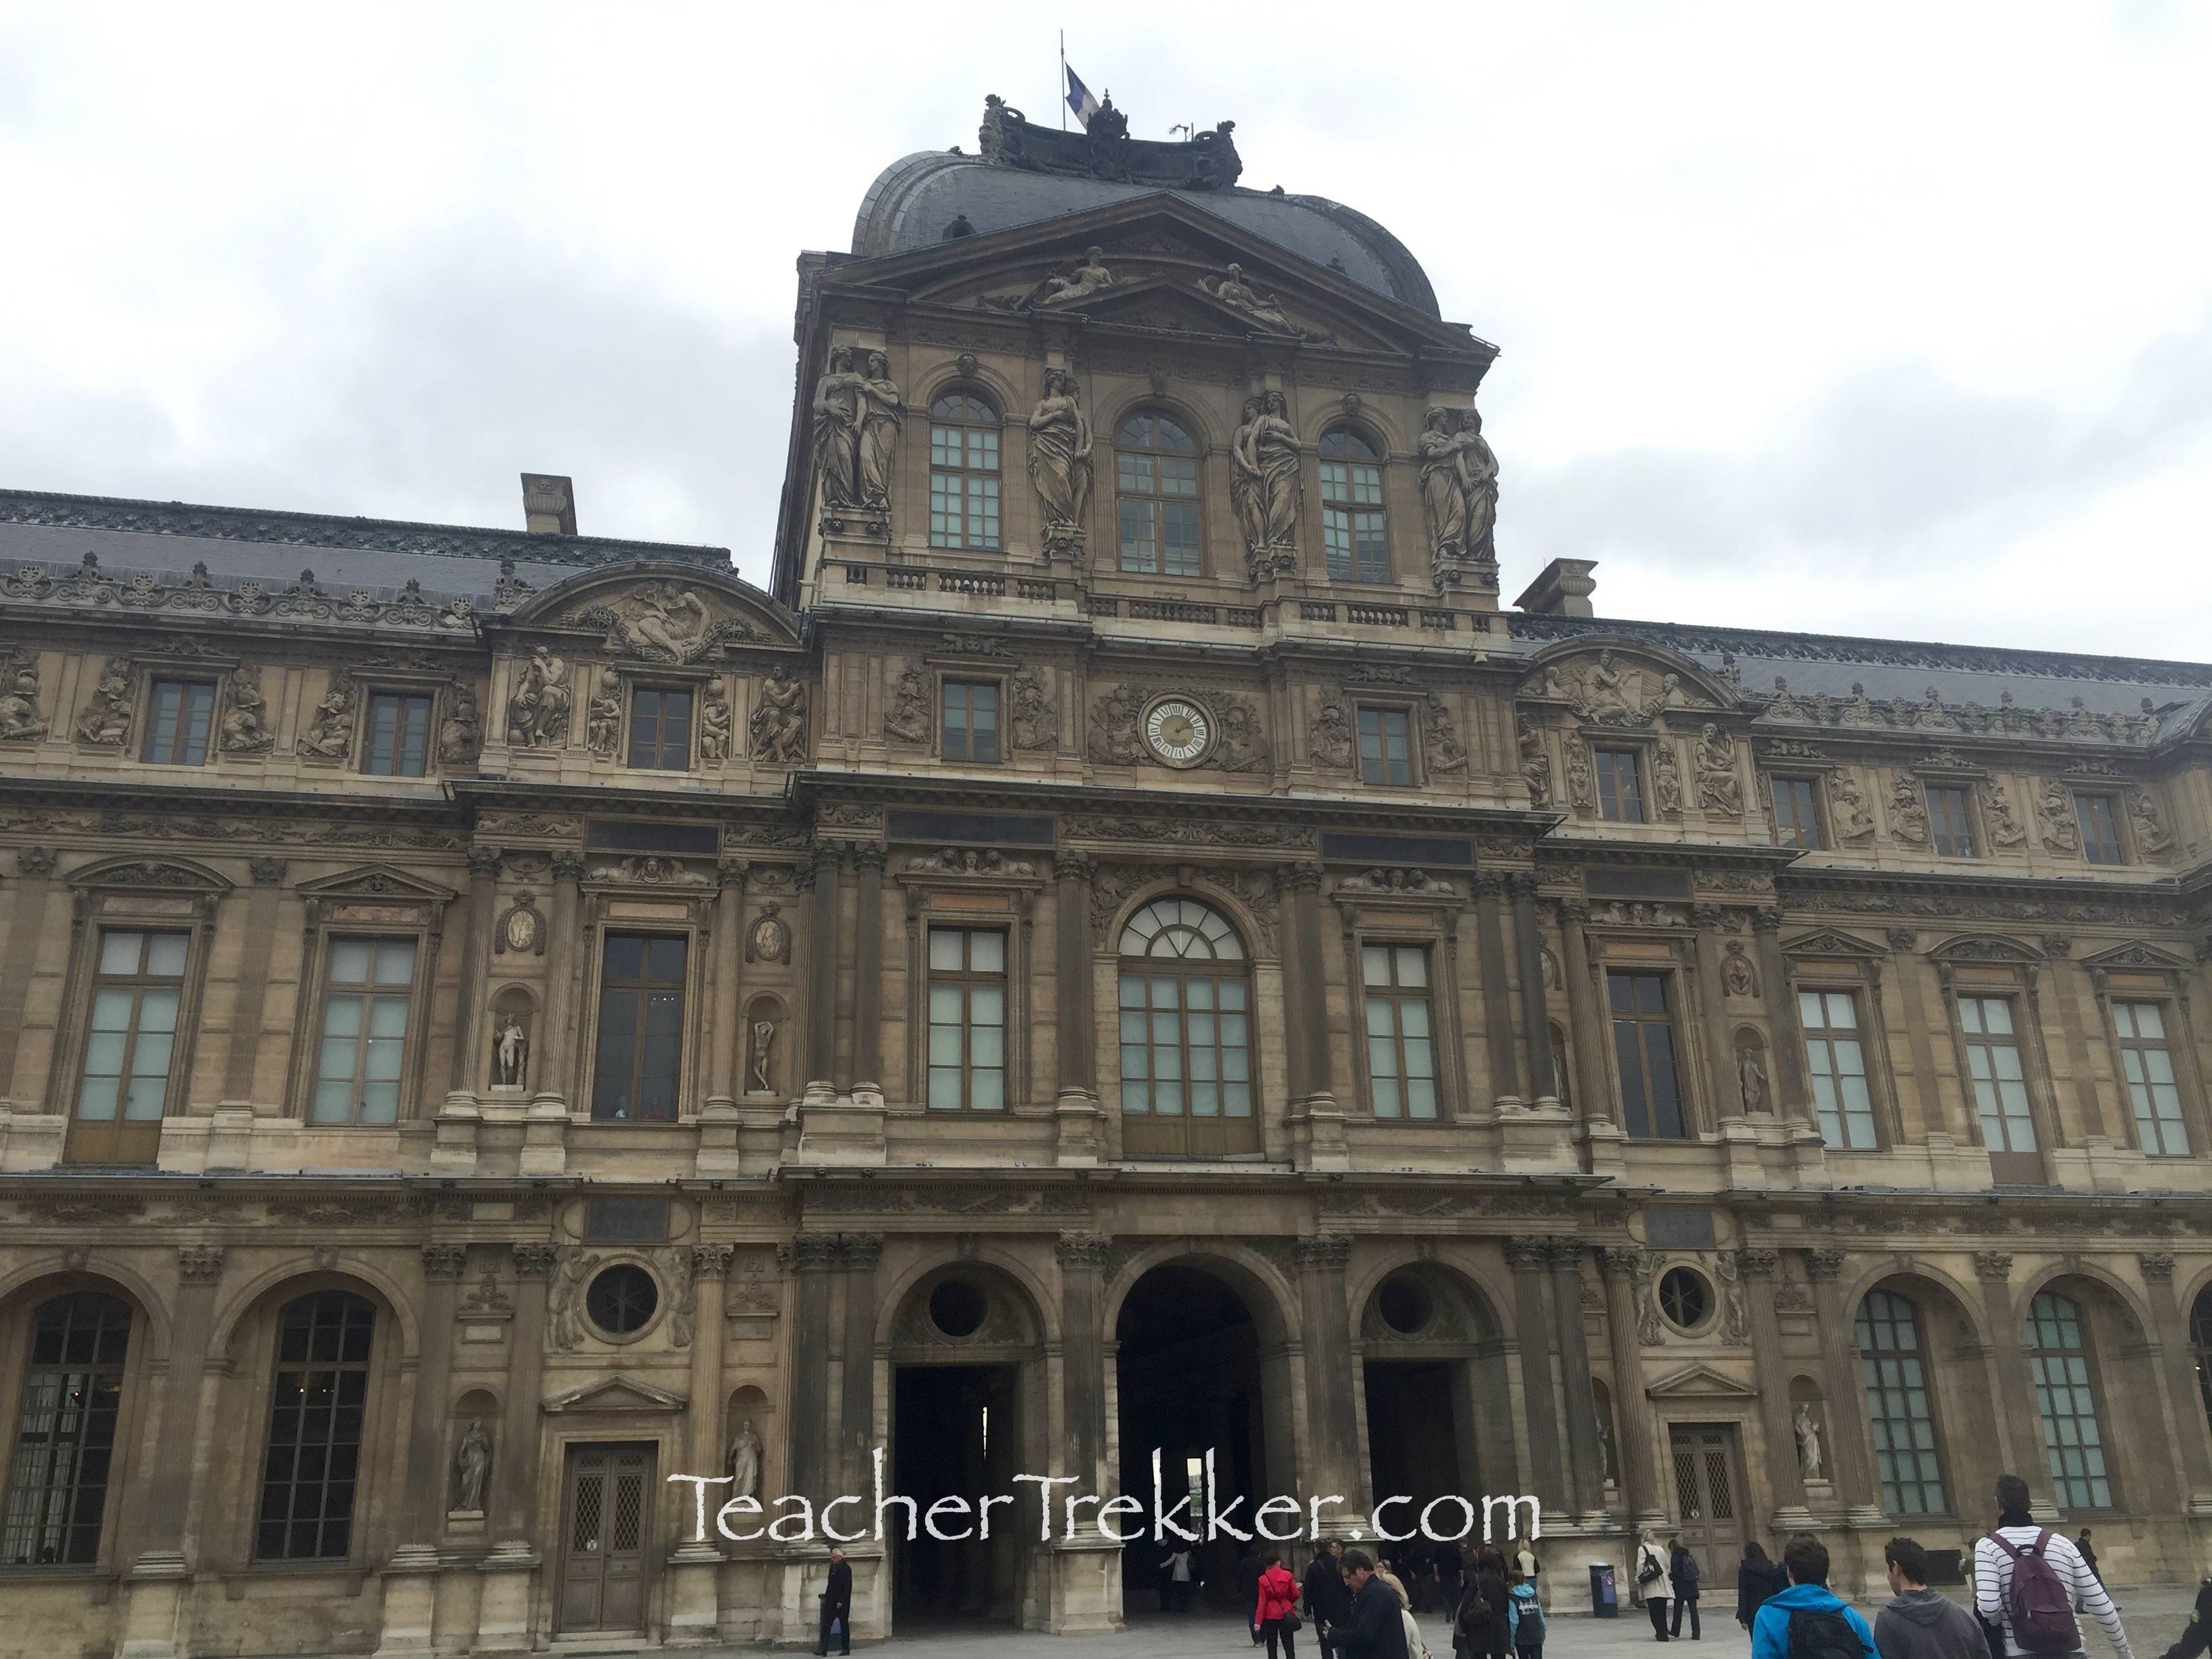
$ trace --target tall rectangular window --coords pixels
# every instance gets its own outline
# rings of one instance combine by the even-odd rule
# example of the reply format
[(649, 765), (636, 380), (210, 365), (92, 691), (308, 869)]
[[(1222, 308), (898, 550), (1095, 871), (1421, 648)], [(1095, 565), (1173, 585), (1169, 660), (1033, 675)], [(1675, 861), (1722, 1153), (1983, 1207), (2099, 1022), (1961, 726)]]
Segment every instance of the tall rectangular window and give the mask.
[(1818, 812), (1817, 787), (1812, 779), (1777, 777), (1771, 782), (1777, 844), (1817, 851), (1822, 845)]
[(1875, 1289), (1863, 1299), (1856, 1321), (1857, 1345), (1885, 1509), (1893, 1516), (1943, 1514), (1948, 1505), (1925, 1376), (1916, 1312), (1911, 1304), (1893, 1292)]
[(1854, 996), (1848, 991), (1802, 990), (1799, 994), (1801, 1023), (1805, 1035), (1808, 1072), (1823, 1139), (1831, 1149), (1872, 1150), (1878, 1146)]
[(2073, 798), (2075, 813), (2086, 858), (2093, 864), (2118, 865), (2124, 861), (2112, 797), (2103, 794), (2075, 793)]
[(1638, 756), (1634, 750), (1598, 748), (1594, 752), (1599, 814), (1603, 820), (1626, 823), (1641, 823), (1646, 820), (1641, 793)]
[(343, 939), (331, 940), (326, 962), (321, 1035), (310, 1121), (319, 1124), (389, 1124), (396, 1121), (410, 1004), (416, 947), (412, 940)]
[(0, 1565), (92, 1565), (98, 1559), (131, 1320), (130, 1307), (112, 1296), (82, 1291), (54, 1297), (39, 1309), (31, 1328), (0, 1540)]
[(2037, 1150), (2036, 1133), (2010, 999), (2002, 997), (1960, 996), (1958, 1002), (1973, 1094), (1985, 1146), (1994, 1152), (2031, 1152)]
[(1929, 786), (1925, 792), (1933, 851), (1940, 857), (1973, 858), (1976, 854), (1967, 790), (1961, 787)]
[(150, 685), (149, 720), (142, 757), (149, 763), (182, 765), (202, 765), (207, 759), (212, 728), (216, 689), (213, 683), (157, 679)]
[(999, 1110), (1006, 1105), (1006, 933), (997, 929), (933, 927), (929, 931), (928, 1105), (935, 1109)]
[(940, 397), (932, 407), (929, 542), (935, 548), (996, 550), (1000, 545), (1000, 433), (997, 411), (975, 395), (957, 392)]
[(629, 764), (632, 769), (685, 770), (690, 767), (693, 693), (689, 689), (641, 686), (634, 687), (631, 695)]
[(2112, 1496), (2097, 1401), (2087, 1362), (2088, 1352), (2078, 1304), (2066, 1296), (2046, 1291), (2034, 1297), (2025, 1325), (2024, 1341), (2043, 1427), (2047, 1462), (2055, 1500), (2064, 1510), (2102, 1510), (2112, 1507)]
[(1324, 435), (1321, 442), (1319, 468), (1322, 493), (1325, 560), (1329, 576), (1333, 580), (1384, 583), (1390, 579), (1381, 458), (1365, 439), (1341, 427)]
[(1666, 975), (1612, 969), (1607, 975), (1611, 1020), (1620, 1075), (1626, 1132), (1632, 1138), (1681, 1139), (1686, 1133), (1678, 1083), (1675, 1041), (1668, 1001)]
[(599, 1120), (669, 1121), (678, 1115), (688, 941), (683, 937), (618, 933), (607, 935), (604, 947), (596, 1070), (591, 1115)]
[(1436, 1060), (1432, 1030), (1428, 951), (1420, 945), (1369, 945), (1361, 950), (1370, 1076), (1376, 1117), (1434, 1120), (1437, 1115)]
[(1410, 757), (1410, 715), (1407, 710), (1361, 707), (1358, 712), (1361, 779), (1368, 784), (1405, 787), (1413, 782)]
[(944, 684), (942, 699), (943, 756), (945, 760), (995, 763), (1000, 758), (999, 716), (1000, 688), (996, 683), (948, 681)]
[(2182, 1111), (2172, 1051), (2167, 1045), (2163, 1007), (2156, 1002), (2122, 1001), (2112, 1004), (2112, 1013), (2139, 1145), (2143, 1152), (2153, 1156), (2189, 1157), (2191, 1149)]
[(285, 1306), (279, 1317), (263, 1485), (254, 1553), (257, 1560), (343, 1559), (350, 1553), (352, 1511), (358, 1487), (375, 1310), (362, 1297), (336, 1290), (309, 1294)]
[(76, 1115), (85, 1121), (155, 1121), (163, 1115), (175, 1045), (187, 950), (187, 934), (115, 929), (101, 933)]
[(1126, 420), (1116, 439), (1115, 479), (1120, 567), (1123, 572), (1189, 577), (1200, 574), (1200, 521), (1197, 445), (1176, 422), (1163, 415), (1139, 414)]
[(373, 692), (369, 697), (362, 770), (370, 775), (421, 776), (427, 775), (433, 699), (427, 694)]

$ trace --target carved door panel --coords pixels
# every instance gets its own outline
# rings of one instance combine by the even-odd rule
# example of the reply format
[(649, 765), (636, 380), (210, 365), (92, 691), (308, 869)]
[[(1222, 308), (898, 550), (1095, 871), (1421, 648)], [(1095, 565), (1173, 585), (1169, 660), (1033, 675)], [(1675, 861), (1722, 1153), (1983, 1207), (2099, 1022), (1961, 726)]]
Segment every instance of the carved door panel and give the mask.
[(1715, 1597), (1720, 1586), (1731, 1582), (1745, 1540), (1735, 1428), (1728, 1425), (1676, 1425), (1670, 1427), (1670, 1447), (1681, 1540), (1697, 1559), (1701, 1571), (1701, 1589), (1712, 1586)]
[(653, 1445), (571, 1446), (568, 1456), (563, 1492), (559, 1627), (562, 1632), (645, 1630), (646, 1584), (655, 1455)]

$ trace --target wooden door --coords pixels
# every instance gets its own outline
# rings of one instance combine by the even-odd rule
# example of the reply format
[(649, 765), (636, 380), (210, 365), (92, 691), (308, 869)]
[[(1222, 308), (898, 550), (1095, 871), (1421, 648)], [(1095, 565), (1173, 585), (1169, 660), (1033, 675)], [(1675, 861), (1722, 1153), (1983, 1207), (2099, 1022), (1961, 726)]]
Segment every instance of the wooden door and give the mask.
[(1709, 1589), (1716, 1598), (1723, 1587), (1732, 1584), (1745, 1541), (1735, 1428), (1729, 1425), (1675, 1425), (1669, 1429), (1680, 1539), (1697, 1559), (1701, 1571), (1701, 1591)]
[(568, 1453), (563, 1490), (559, 1629), (563, 1632), (600, 1631), (643, 1632), (655, 1450), (651, 1444), (572, 1445)]

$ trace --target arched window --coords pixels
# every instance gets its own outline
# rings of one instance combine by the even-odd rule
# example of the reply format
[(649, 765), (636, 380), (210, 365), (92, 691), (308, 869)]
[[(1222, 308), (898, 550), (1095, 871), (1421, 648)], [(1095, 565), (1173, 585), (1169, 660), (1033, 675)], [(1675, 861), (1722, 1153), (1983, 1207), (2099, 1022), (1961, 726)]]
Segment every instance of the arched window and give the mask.
[(1244, 949), (1235, 931), (1218, 912), (1192, 898), (1165, 897), (1148, 903), (1132, 915), (1120, 935), (1121, 1088), (1126, 1152), (1165, 1155), (1206, 1156), (1259, 1150), (1251, 1077), (1249, 988)]
[(349, 1553), (375, 1316), (373, 1304), (345, 1291), (326, 1291), (301, 1297), (280, 1312), (255, 1557), (261, 1561), (343, 1559)]
[(2065, 1510), (2100, 1510), (2112, 1507), (2109, 1476), (2079, 1307), (2067, 1296), (2046, 1291), (2034, 1297), (2026, 1325), (2025, 1341), (2043, 1427), (2046, 1455), (2057, 1506)]
[(82, 1292), (56, 1297), (39, 1308), (33, 1320), (8, 1488), (0, 1561), (9, 1565), (87, 1565), (97, 1561), (131, 1317), (129, 1306), (111, 1295)]
[(1947, 1513), (1948, 1504), (1929, 1403), (1916, 1311), (1911, 1303), (1891, 1291), (1875, 1290), (1862, 1301), (1856, 1321), (1856, 1337), (1885, 1509), (1891, 1516)]
[(930, 546), (939, 548), (998, 550), (1000, 546), (1000, 416), (988, 402), (973, 392), (957, 391), (940, 395), (931, 405)]
[(1380, 452), (1357, 431), (1340, 426), (1323, 434), (1319, 446), (1324, 544), (1328, 576), (1334, 580), (1382, 583), (1391, 580)]
[(2201, 1399), (2209, 1426), (2212, 1426), (2212, 1285), (2199, 1292), (2193, 1304), (2191, 1321), (2191, 1335)]
[(1164, 416), (1147, 413), (1133, 416), (1123, 423), (1116, 437), (1116, 483), (1121, 570), (1127, 572), (1193, 577), (1200, 574), (1200, 544), (1197, 447), (1183, 428)]

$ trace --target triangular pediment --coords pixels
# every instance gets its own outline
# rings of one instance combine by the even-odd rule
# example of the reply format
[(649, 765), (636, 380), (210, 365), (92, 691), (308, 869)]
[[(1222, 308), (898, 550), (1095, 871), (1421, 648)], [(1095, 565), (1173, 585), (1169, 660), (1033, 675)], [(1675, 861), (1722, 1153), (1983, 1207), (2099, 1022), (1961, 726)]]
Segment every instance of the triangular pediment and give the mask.
[(628, 1375), (619, 1374), (596, 1381), (548, 1400), (542, 1408), (549, 1414), (584, 1412), (665, 1414), (687, 1409), (686, 1398)]
[(1951, 938), (1933, 947), (1928, 953), (1932, 959), (1958, 963), (1984, 962), (2002, 963), (2031, 964), (2043, 961), (2040, 952), (2014, 939), (1996, 935), (1970, 934)]
[(386, 864), (372, 864), (300, 884), (298, 890), (304, 896), (330, 900), (355, 900), (412, 902), (447, 902), (456, 897), (455, 890), (421, 878)]
[(1875, 960), (1885, 958), (1888, 953), (1881, 947), (1848, 933), (1832, 929), (1818, 929), (1784, 943), (1785, 956)]
[(1697, 1364), (1674, 1372), (1649, 1384), (1645, 1392), (1651, 1399), (1756, 1399), (1758, 1390), (1705, 1364)]
[(2183, 957), (2141, 941), (2129, 941), (2080, 957), (2083, 967), (2109, 970), (2134, 970), (2172, 973), (2185, 971), (2192, 965)]

